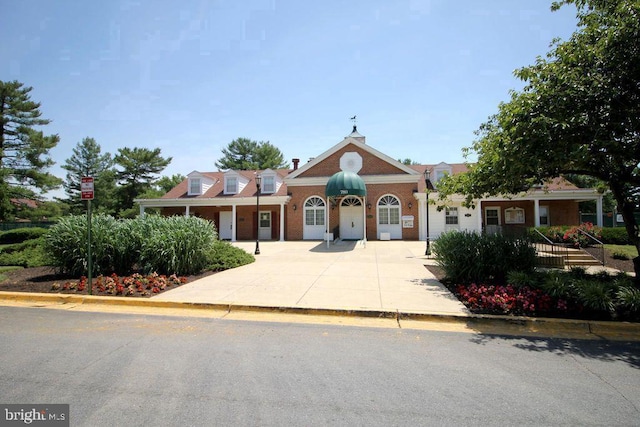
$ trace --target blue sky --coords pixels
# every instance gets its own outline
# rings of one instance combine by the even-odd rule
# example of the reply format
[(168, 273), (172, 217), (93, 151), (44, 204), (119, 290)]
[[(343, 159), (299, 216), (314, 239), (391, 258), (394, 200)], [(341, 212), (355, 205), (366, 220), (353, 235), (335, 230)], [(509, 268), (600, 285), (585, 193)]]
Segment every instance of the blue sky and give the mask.
[(239, 137), (268, 141), (278, 147), (289, 161), (297, 156), (303, 163), (341, 141), (351, 130), (350, 116), (357, 115), (357, 127), (371, 146), (394, 158), (410, 158), (421, 163), (463, 162), (462, 148), (472, 144), (475, 130), (509, 97), (509, 90), (523, 87), (513, 76), (514, 69), (534, 63), (537, 56), (545, 55), (554, 36), (567, 39), (576, 27), (575, 8), (567, 5), (557, 12), (550, 12), (551, 0), (364, 0), (360, 1), (244, 0), (120, 0), (98, 1), (74, 0), (0, 0), (0, 80), (18, 80), (33, 88), (32, 99), (42, 103), (42, 115), (53, 122), (42, 129), (48, 134), (58, 133), (62, 141), (51, 153), (57, 165), (50, 171), (63, 178), (61, 166), (84, 136), (94, 137), (106, 153), (125, 147), (162, 148), (162, 155), (174, 158), (164, 175), (216, 170), (214, 163), (228, 143)]

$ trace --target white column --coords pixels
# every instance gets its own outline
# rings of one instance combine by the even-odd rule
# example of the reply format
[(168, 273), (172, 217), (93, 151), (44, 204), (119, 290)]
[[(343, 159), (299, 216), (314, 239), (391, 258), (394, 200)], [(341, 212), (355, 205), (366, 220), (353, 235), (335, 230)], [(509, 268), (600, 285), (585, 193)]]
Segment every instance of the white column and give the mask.
[[(599, 195), (596, 201), (596, 226), (602, 226), (603, 210), (603, 196)], [(614, 227), (616, 224), (616, 219), (614, 216), (613, 221)]]
[(280, 241), (284, 241), (285, 218), (285, 206), (284, 202), (280, 204)]
[(189, 217), (190, 215), (190, 207), (188, 204), (185, 208), (185, 217)]
[(540, 227), (540, 204), (538, 199), (535, 199), (534, 202), (534, 223), (535, 227)]
[(482, 232), (482, 222), (483, 218), (482, 201), (480, 200), (479, 199), (476, 205), (478, 210), (477, 221), (477, 232), (480, 233)]
[(145, 206), (141, 204), (139, 207), (139, 214), (140, 216), (144, 216), (145, 214)]
[(419, 235), (421, 239), (426, 241), (426, 200), (419, 199), (419, 204), (420, 208), (419, 211), (420, 215), (419, 228)]
[(236, 210), (236, 204), (232, 205), (232, 232), (231, 241), (236, 243), (237, 239), (237, 226), (236, 215), (237, 217)]
[(364, 234), (363, 239), (366, 246), (367, 236), (367, 231), (366, 204), (366, 197), (367, 196), (363, 197), (363, 221)]
[(327, 196), (325, 210), (326, 208), (326, 231), (325, 238), (327, 242), (327, 248), (329, 248), (330, 244), (329, 239), (330, 219), (330, 198), (328, 197)]

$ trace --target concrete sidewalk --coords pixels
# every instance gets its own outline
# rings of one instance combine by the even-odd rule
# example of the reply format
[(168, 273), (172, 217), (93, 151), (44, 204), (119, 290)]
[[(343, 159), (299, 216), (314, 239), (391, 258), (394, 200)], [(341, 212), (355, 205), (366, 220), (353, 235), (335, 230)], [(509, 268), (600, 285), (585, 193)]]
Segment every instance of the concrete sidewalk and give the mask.
[[(318, 309), (398, 311), (402, 313), (470, 315), (468, 311), (424, 266), (428, 261), (424, 255), (425, 242), (389, 241), (353, 242), (341, 242), (327, 247), (325, 242), (311, 241), (293, 242), (260, 242), (261, 253), (252, 264), (218, 273), (168, 291), (151, 299), (157, 301), (224, 304), (265, 307), (312, 308)], [(251, 253), (255, 250), (255, 242), (238, 242), (233, 244)]]

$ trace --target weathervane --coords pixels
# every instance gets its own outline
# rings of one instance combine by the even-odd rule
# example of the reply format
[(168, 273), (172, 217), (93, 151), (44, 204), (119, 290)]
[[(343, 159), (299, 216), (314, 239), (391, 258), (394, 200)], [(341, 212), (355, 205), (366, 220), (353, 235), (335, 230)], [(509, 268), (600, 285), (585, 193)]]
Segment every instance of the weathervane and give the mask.
[(353, 122), (353, 132), (356, 132), (357, 130), (356, 117), (357, 117), (355, 114), (354, 116), (349, 119)]

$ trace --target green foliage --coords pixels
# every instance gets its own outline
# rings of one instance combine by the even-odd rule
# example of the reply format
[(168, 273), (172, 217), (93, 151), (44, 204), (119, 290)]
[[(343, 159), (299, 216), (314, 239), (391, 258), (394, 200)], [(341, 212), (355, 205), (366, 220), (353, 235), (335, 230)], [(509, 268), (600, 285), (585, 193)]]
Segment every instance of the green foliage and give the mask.
[[(53, 266), (63, 273), (79, 276), (87, 274), (87, 229), (87, 215), (78, 215), (61, 218), (55, 225), (50, 228), (44, 238), (44, 249), (50, 254)], [(96, 215), (92, 217), (91, 238), (91, 245), (93, 274), (105, 274), (114, 271), (115, 253), (119, 245), (115, 238), (118, 234), (119, 223), (113, 217), (105, 215)]]
[(36, 239), (47, 233), (47, 229), (38, 227), (30, 227), (26, 228), (19, 228), (2, 232), (0, 234), (0, 244), (4, 244), (19, 243), (32, 239)]
[(619, 308), (625, 317), (631, 320), (638, 320), (640, 317), (640, 289), (632, 286), (624, 286), (619, 288), (618, 292), (616, 294), (616, 301)]
[(601, 231), (601, 240), (606, 244), (627, 245), (631, 244), (626, 229), (623, 227), (604, 227)]
[(539, 57), (534, 64), (516, 71), (516, 76), (526, 83), (522, 91), (512, 91), (510, 100), (499, 105), (498, 112), (479, 128), (477, 141), (464, 153), (477, 155), (477, 163), (471, 166), (469, 173), (453, 176), (439, 184), (440, 196), (445, 199), (454, 193), (466, 194), (467, 204), (490, 195), (515, 194), (564, 174), (586, 175), (604, 182), (617, 202), (617, 209), (624, 217), (629, 242), (640, 248), (639, 228), (633, 214), (640, 197), (640, 157), (638, 100), (640, 96), (640, 56), (637, 51), (640, 41), (640, 3), (636, 0), (565, 0), (555, 6), (573, 4), (577, 7), (578, 28), (567, 41), (556, 40), (546, 57)]
[(185, 275), (197, 273), (207, 268), (210, 260), (209, 254), (217, 238), (217, 233), (214, 225), (210, 222), (200, 218), (194, 217), (174, 216), (176, 217), (154, 217), (151, 233), (142, 239), (142, 244), (140, 248), (140, 266), (144, 272), (155, 272), (174, 273), (180, 275)]
[(616, 259), (616, 253), (618, 259), (632, 259), (638, 256), (638, 252), (635, 246), (628, 245), (613, 245), (605, 244), (605, 250), (611, 253)]
[(215, 271), (220, 271), (238, 267), (244, 265), (249, 264), (255, 261), (255, 257), (243, 250), (234, 246), (227, 242), (218, 240), (214, 245), (210, 254), (208, 269)]
[(499, 283), (504, 283), (509, 271), (532, 271), (535, 265), (535, 250), (526, 239), (510, 237), (499, 234), (491, 235), (465, 231), (461, 232), (455, 231), (441, 235), (433, 244), (433, 248), (436, 255), (435, 259), (445, 272), (447, 278), (457, 283), (465, 283), (480, 282), (492, 279)]
[(67, 171), (66, 178), (63, 186), (68, 197), (66, 201), (69, 205), (73, 214), (80, 214), (86, 210), (86, 203), (81, 200), (81, 177), (92, 176), (94, 180), (94, 199), (92, 203), (92, 209), (97, 213), (114, 214), (115, 172), (113, 168), (114, 162), (110, 153), (102, 154), (100, 145), (92, 138), (86, 137), (72, 150), (73, 154), (61, 167)]
[[(91, 242), (93, 275), (113, 273), (126, 274), (137, 268), (145, 272), (156, 272), (160, 274), (174, 274), (185, 275), (197, 273), (205, 269), (211, 261), (210, 254), (217, 237), (213, 224), (200, 218), (179, 216), (173, 217), (145, 216), (130, 220), (117, 220), (110, 216), (97, 215), (92, 218)], [(53, 266), (66, 273), (78, 276), (87, 274), (87, 219), (85, 215), (64, 217), (44, 237), (46, 251), (51, 254)]]
[(630, 258), (626, 253), (618, 251), (612, 253), (612, 258), (619, 260), (629, 260)]
[(15, 244), (4, 246), (0, 252), (0, 265), (5, 266), (39, 267), (49, 265), (50, 261), (47, 252), (43, 249), (41, 239), (32, 239)]
[(0, 220), (8, 220), (14, 218), (15, 210), (10, 202), (10, 198), (26, 198), (33, 199), (38, 198), (33, 189), (48, 191), (59, 187), (62, 181), (46, 170), (55, 163), (49, 156), (49, 151), (57, 145), (60, 138), (56, 135), (47, 136), (33, 127), (47, 125), (49, 120), (41, 119), (40, 104), (30, 99), (31, 87), (26, 87), (18, 81), (0, 81)]
[(507, 283), (517, 288), (528, 287), (532, 289), (536, 289), (540, 288), (542, 278), (537, 272), (533, 271), (510, 271), (507, 275)]
[(116, 174), (117, 179), (120, 185), (117, 190), (118, 200), (118, 211), (122, 217), (122, 212), (127, 211), (133, 208), (133, 200), (141, 194), (152, 187), (158, 178), (157, 175), (169, 165), (172, 159), (171, 157), (166, 159), (161, 156), (161, 148), (152, 149), (137, 148), (122, 148), (118, 150), (118, 154), (114, 158), (115, 162), (119, 168)]
[(258, 142), (245, 138), (237, 138), (230, 143), (226, 148), (222, 149), (223, 157), (215, 163), (216, 167), (222, 170), (232, 169), (233, 170), (255, 170), (289, 168), (288, 163), (284, 160), (284, 156), (281, 151), (269, 142), (262, 141)]

